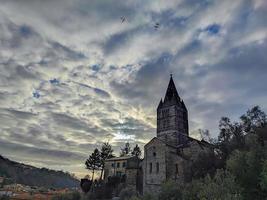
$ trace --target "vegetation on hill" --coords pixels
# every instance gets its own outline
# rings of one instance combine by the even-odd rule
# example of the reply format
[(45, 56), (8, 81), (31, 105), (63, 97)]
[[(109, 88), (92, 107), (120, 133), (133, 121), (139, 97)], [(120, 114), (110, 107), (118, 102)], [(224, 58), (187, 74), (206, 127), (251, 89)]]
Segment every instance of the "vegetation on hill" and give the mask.
[(0, 176), (2, 176), (11, 179), (15, 183), (23, 184), (25, 185), (41, 187), (50, 188), (66, 188), (79, 187), (79, 182), (75, 177), (68, 173), (67, 172), (51, 170), (46, 168), (38, 168), (9, 160), (9, 159), (0, 156)]

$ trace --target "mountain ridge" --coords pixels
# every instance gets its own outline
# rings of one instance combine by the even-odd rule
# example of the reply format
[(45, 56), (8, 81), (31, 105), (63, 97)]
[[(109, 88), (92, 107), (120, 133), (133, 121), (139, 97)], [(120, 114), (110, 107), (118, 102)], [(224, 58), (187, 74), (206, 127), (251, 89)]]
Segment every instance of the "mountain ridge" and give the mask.
[(69, 188), (78, 187), (79, 185), (79, 180), (74, 177), (70, 174), (66, 172), (53, 170), (45, 168), (40, 168), (29, 165), (11, 160), (0, 155), (0, 176), (2, 176), (13, 180), (14, 183), (24, 184), (25, 185), (42, 187), (49, 188)]

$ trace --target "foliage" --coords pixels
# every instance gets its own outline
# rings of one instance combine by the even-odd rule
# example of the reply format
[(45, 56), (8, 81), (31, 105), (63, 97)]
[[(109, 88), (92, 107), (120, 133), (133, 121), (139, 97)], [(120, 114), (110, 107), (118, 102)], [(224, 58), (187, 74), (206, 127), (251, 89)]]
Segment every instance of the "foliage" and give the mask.
[(110, 144), (107, 142), (108, 143), (103, 143), (101, 149), (100, 155), (101, 171), (100, 179), (102, 179), (104, 167), (105, 167), (105, 161), (110, 158), (114, 157), (113, 152), (113, 150)]
[(213, 179), (209, 175), (204, 178), (204, 179), (200, 181), (200, 184), (196, 183), (194, 184), (198, 184), (200, 186), (199, 191), (197, 195), (199, 199), (224, 200), (241, 200), (242, 198), (242, 194), (241, 196), (242, 191), (238, 184), (236, 182), (234, 176), (232, 176), (229, 172), (221, 170), (217, 171)]
[(80, 184), (81, 188), (84, 193), (88, 193), (90, 191), (92, 184), (92, 180), (90, 180), (86, 178), (82, 179), (81, 178), (81, 183)]
[(153, 194), (145, 194), (142, 196), (133, 196), (128, 200), (157, 200), (158, 198), (157, 197), (152, 195)]
[(256, 129), (260, 127), (260, 128), (266, 126), (267, 122), (266, 114), (262, 111), (261, 110), (259, 106), (254, 106), (253, 108), (248, 110), (246, 114), (242, 115), (240, 118), (242, 122), (243, 131), (247, 133), (251, 132), (255, 132)]
[(216, 167), (217, 162), (216, 162), (217, 160), (213, 151), (209, 151), (207, 152), (203, 152), (198, 155), (197, 159), (193, 161), (191, 169), (192, 178), (195, 179), (204, 178), (207, 174), (214, 175), (217, 165)]
[(220, 157), (222, 160), (222, 167), (225, 167), (226, 161), (234, 150), (243, 150), (246, 146), (245, 137), (246, 139), (247, 135), (256, 134), (261, 145), (264, 146), (263, 141), (266, 135), (262, 132), (256, 130), (261, 129), (266, 126), (267, 122), (266, 115), (263, 111), (261, 111), (259, 106), (256, 106), (248, 110), (245, 114), (240, 117), (240, 122), (231, 122), (229, 118), (225, 117), (222, 117), (219, 123), (219, 128), (220, 132), (218, 138), (218, 143), (216, 144), (219, 149)]
[(142, 153), (140, 148), (137, 143), (136, 145), (133, 149), (131, 153), (131, 155), (136, 157), (140, 158)]
[(1, 196), (0, 195), (0, 200), (9, 200), (11, 198), (9, 196), (5, 195)]
[(61, 194), (56, 196), (51, 199), (53, 200), (80, 200), (81, 196), (79, 192), (71, 192), (73, 193)]
[[(245, 199), (261, 199), (267, 195), (265, 188), (264, 190), (264, 179), (266, 171), (265, 164), (267, 159), (266, 154), (266, 147), (258, 146), (253, 145), (253, 147), (245, 151), (241, 151), (237, 150), (232, 153), (227, 163), (227, 169), (235, 176), (237, 181), (244, 189), (244, 195)], [(262, 185), (263, 187), (258, 187)]]
[(162, 185), (161, 192), (159, 194), (159, 199), (170, 200), (180, 200), (182, 197), (182, 193), (180, 188), (175, 182), (171, 181), (168, 181)]
[(137, 193), (133, 187), (127, 187), (123, 189), (122, 189), (119, 195), (120, 199), (121, 200), (128, 200), (132, 198), (137, 196)]
[(101, 166), (101, 164), (100, 153), (98, 149), (96, 148), (94, 151), (89, 157), (86, 161), (85, 163), (86, 167), (86, 169), (91, 170), (92, 170), (92, 180), (94, 180), (94, 174), (95, 170), (99, 170)]
[(111, 199), (112, 197), (113, 188), (108, 186), (104, 184), (103, 184), (101, 185), (100, 185), (94, 188), (95, 199)]
[(131, 148), (130, 143), (128, 143), (128, 142), (124, 144), (126, 145), (122, 148), (121, 149), (120, 156), (129, 156), (131, 152)]
[(262, 169), (260, 176), (260, 183), (261, 189), (265, 192), (267, 192), (267, 160), (265, 160), (263, 164)]

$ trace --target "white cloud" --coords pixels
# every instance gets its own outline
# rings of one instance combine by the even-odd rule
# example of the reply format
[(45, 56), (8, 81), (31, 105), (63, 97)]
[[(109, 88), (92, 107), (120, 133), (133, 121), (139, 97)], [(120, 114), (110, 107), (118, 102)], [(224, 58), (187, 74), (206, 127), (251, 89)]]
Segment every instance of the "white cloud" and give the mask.
[[(262, 52), (266, 50), (266, 1), (255, 0), (251, 4), (246, 1), (195, 1), (143, 1), (139, 0), (121, 1), (115, 4), (111, 1), (58, 0), (54, 1), (29, 0), (29, 1), (2, 0), (0, 11), (0, 114), (0, 142), (5, 145), (1, 147), (1, 152), (15, 159), (26, 158), (22, 161), (39, 166), (70, 170), (81, 175), (83, 158), (104, 141), (110, 141), (117, 152), (124, 141), (137, 142), (142, 146), (155, 135), (156, 118), (155, 113), (156, 107), (167, 86), (169, 73), (173, 73), (179, 94), (184, 100), (189, 110), (190, 130), (193, 135), (195, 128), (211, 129), (212, 135), (216, 136), (217, 122), (221, 116), (226, 115), (237, 117), (243, 113), (249, 106), (258, 104), (266, 110), (266, 95), (261, 93), (266, 87), (266, 79), (263, 75), (266, 71), (266, 59)], [(57, 152), (62, 157), (71, 155), (73, 164), (68, 167), (60, 163), (53, 157), (46, 155), (47, 163), (39, 159), (40, 149), (45, 149)], [(215, 23), (219, 29), (213, 33), (207, 29)], [(38, 91), (42, 97), (35, 99), (31, 93)], [(51, 84), (51, 79), (57, 79), (60, 84)], [(160, 23), (159, 29), (155, 30), (154, 26), (156, 22)], [(126, 17), (126, 21), (122, 24), (120, 16)], [(13, 142), (20, 147), (21, 151), (15, 149)]]

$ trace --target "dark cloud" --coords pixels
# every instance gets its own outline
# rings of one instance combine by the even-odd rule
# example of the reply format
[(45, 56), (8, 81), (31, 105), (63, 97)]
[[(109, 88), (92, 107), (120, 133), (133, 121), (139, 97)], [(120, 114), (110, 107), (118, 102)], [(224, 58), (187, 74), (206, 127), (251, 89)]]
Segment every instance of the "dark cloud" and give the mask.
[(18, 153), (16, 154), (21, 154), (18, 152), (23, 152), (22, 154), (26, 155), (30, 155), (33, 157), (39, 157), (43, 159), (51, 159), (62, 160), (66, 159), (70, 160), (72, 159), (76, 160), (79, 159), (83, 159), (87, 156), (86, 155), (79, 153), (71, 152), (67, 151), (55, 150), (49, 149), (45, 149), (33, 147), (24, 146), (17, 143), (14, 143), (6, 141), (0, 141), (0, 144), (1, 152), (7, 152), (8, 150), (13, 152), (13, 154)]
[[(156, 108), (160, 99), (164, 96), (171, 72), (180, 96), (184, 99), (189, 111), (190, 129), (192, 133), (198, 128), (209, 129), (216, 138), (220, 116), (227, 116), (236, 119), (250, 107), (258, 104), (266, 111), (266, 71), (267, 38), (266, 33), (267, 5), (264, 0), (250, 1), (208, 1), (204, 0), (172, 1), (122, 1), (117, 2), (100, 0), (87, 2), (83, 0), (76, 2), (69, 0), (41, 1), (19, 1), (9, 0), (2, 2), (0, 10), (0, 130), (0, 148), (1, 154), (7, 155), (14, 159), (40, 166), (52, 167), (58, 169), (62, 168), (82, 173), (84, 159), (94, 148), (99, 147), (103, 141), (109, 141), (117, 153), (125, 142), (138, 143), (142, 146), (155, 135), (156, 115)], [(41, 98), (32, 98), (35, 91), (41, 94)], [(154, 29), (155, 23), (159, 23), (159, 29)], [(121, 17), (125, 17), (125, 22), (121, 24)]]
[(51, 47), (50, 51), (55, 52), (55, 54), (60, 54), (64, 55), (65, 58), (72, 60), (77, 60), (86, 58), (86, 57), (82, 52), (78, 52), (63, 45), (58, 42), (51, 42)]
[(159, 101), (162, 95), (158, 95), (159, 89), (163, 89), (163, 88), (167, 87), (167, 81), (170, 74), (172, 72), (170, 68), (170, 60), (172, 56), (166, 53), (165, 53), (155, 60), (151, 60), (150, 62), (144, 63), (134, 76), (133, 80), (125, 82), (117, 82), (115, 81), (111, 82), (111, 86), (119, 95), (123, 96), (131, 101), (137, 100), (138, 102), (142, 102), (148, 104), (152, 103), (149, 101)]

